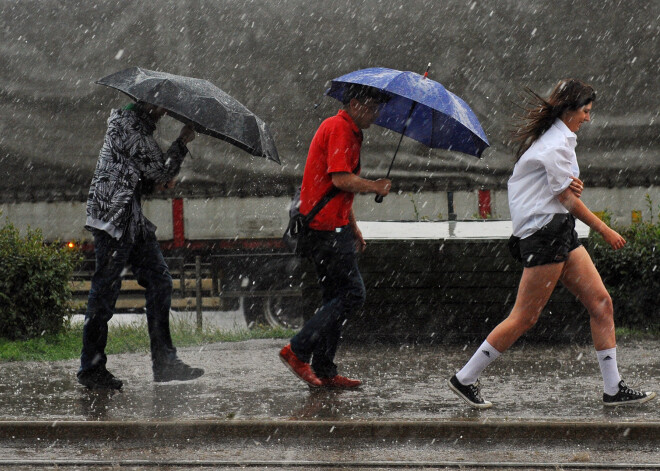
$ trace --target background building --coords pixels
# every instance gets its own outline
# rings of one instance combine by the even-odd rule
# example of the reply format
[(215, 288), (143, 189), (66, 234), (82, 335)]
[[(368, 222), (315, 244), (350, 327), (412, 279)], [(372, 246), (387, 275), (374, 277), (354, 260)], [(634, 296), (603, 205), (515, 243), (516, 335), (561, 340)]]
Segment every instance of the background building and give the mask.
[[(95, 80), (119, 69), (135, 66), (208, 79), (244, 103), (269, 124), (274, 133), (283, 166), (252, 157), (223, 142), (201, 135), (191, 146), (193, 158), (185, 160), (179, 187), (172, 193), (158, 194), (147, 205), (147, 213), (157, 222), (162, 239), (172, 238), (172, 198), (181, 198), (187, 238), (272, 237), (282, 234), (289, 197), (300, 181), (309, 142), (321, 120), (337, 111), (339, 103), (322, 95), (330, 79), (359, 68), (378, 66), (423, 72), (431, 61), (430, 76), (467, 101), (477, 114), (493, 146), (480, 159), (427, 148), (405, 138), (393, 174), (394, 192), (379, 206), (369, 198), (361, 198), (356, 209), (359, 218), (402, 220), (449, 218), (448, 190), (458, 219), (479, 217), (479, 189), (490, 190), (491, 215), (507, 219), (506, 182), (514, 161), (506, 143), (512, 116), (526, 86), (545, 95), (560, 78), (575, 77), (593, 83), (598, 93), (593, 120), (579, 135), (578, 154), (586, 189), (583, 197), (593, 211), (611, 210), (617, 223), (630, 223), (633, 209), (650, 218), (649, 206), (658, 211), (660, 108), (657, 79), (660, 66), (660, 3), (652, 0), (635, 2), (513, 1), (490, 2), (410, 0), (329, 1), (273, 0), (240, 1), (168, 0), (133, 2), (74, 0), (58, 2), (0, 0), (0, 209), (17, 224), (43, 227), (48, 237), (84, 238), (84, 203), (110, 110), (129, 102), (121, 93), (94, 84)], [(363, 175), (375, 178), (384, 175), (399, 137), (376, 126), (367, 131), (363, 159)], [(158, 137), (165, 147), (176, 136), (181, 124), (166, 118)]]

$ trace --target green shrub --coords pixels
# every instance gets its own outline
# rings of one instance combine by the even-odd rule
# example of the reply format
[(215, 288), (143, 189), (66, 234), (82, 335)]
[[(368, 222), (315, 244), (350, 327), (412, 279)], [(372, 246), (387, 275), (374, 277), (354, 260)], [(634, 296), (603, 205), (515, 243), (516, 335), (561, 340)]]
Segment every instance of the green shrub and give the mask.
[(73, 271), (80, 258), (79, 252), (66, 248), (45, 244), (41, 231), (29, 229), (23, 238), (15, 226), (7, 220), (0, 230), (0, 336), (11, 340), (32, 338), (45, 334), (57, 334), (69, 319), (68, 308), (71, 298), (69, 283)]
[(625, 227), (615, 228), (628, 242), (622, 249), (615, 251), (597, 234), (590, 236), (589, 245), (591, 255), (613, 300), (617, 326), (646, 330), (657, 329), (660, 325), (660, 223), (644, 222)]

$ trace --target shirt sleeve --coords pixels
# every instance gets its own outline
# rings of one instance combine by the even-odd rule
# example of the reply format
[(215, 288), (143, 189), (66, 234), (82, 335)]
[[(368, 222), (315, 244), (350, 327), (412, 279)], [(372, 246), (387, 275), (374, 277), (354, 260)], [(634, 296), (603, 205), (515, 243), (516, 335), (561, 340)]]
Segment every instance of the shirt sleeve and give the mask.
[(547, 174), (548, 184), (553, 195), (558, 195), (568, 188), (572, 181), (573, 171), (572, 161), (574, 160), (575, 155), (573, 151), (565, 147), (556, 147), (548, 150), (546, 155), (542, 160), (544, 166)]
[(327, 147), (327, 173), (344, 172), (353, 172), (352, 161), (354, 141), (351, 135), (352, 131), (340, 128), (333, 130), (329, 133)]
[(131, 154), (136, 161), (145, 179), (155, 184), (166, 183), (178, 174), (187, 151), (185, 144), (179, 139), (175, 140), (166, 153), (163, 153), (153, 137), (151, 136), (143, 136), (137, 147)]

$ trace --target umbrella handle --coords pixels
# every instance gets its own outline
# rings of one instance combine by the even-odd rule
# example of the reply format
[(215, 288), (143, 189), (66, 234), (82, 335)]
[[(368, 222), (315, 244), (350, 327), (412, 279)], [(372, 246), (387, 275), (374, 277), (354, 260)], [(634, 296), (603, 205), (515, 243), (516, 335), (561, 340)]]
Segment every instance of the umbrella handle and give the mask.
[[(397, 154), (406, 131), (410, 123), (411, 118), (416, 105), (414, 101), (409, 111), (408, 116), (406, 120), (399, 140), (385, 178), (389, 178), (393, 165), (395, 159)], [(375, 201), (378, 203), (382, 203), (384, 197), (380, 195), (375, 196)]]

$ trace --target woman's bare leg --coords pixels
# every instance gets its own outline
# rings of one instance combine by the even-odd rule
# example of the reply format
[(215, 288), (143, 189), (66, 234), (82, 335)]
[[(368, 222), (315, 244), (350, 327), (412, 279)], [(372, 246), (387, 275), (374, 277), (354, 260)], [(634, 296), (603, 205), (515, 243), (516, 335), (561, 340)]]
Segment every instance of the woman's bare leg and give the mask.
[(518, 289), (517, 297), (513, 309), (507, 318), (494, 328), (486, 339), (488, 343), (501, 353), (505, 351), (523, 334), (535, 324), (561, 276), (564, 265), (563, 262), (532, 267), (524, 268)]
[(595, 350), (600, 351), (616, 347), (615, 329), (613, 317), (613, 307), (611, 298), (604, 285), (601, 278), (588, 253), (584, 247), (580, 247), (570, 252), (560, 279), (564, 285), (588, 310), (590, 317), (590, 324)]
[(585, 248), (579, 247), (570, 253), (561, 278), (562, 283), (582, 302), (589, 312), (592, 337), (603, 379), (604, 393), (610, 396), (615, 396), (619, 390), (620, 377), (616, 357), (616, 344), (612, 302), (599, 274)]
[[(558, 263), (528, 268), (524, 268), (519, 286), (517, 298), (510, 315), (494, 329), (456, 376), (457, 382), (463, 385), (474, 384), (483, 370), (513, 344), (519, 337), (536, 323), (541, 312), (552, 292), (561, 274), (563, 263)], [(455, 384), (451, 387), (456, 390), (461, 386)], [(477, 401), (482, 402), (480, 397)], [(468, 400), (472, 404), (474, 401)]]

